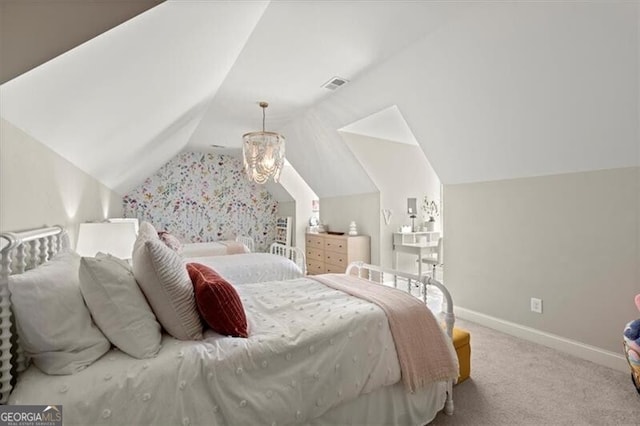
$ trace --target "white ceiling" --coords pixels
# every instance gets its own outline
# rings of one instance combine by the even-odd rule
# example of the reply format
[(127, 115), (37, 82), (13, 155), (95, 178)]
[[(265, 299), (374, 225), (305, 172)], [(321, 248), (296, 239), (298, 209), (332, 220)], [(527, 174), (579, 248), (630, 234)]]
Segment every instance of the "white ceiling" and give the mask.
[[(378, 112), (378, 118), (352, 125), (363, 134), (393, 130), (394, 138), (406, 140), (409, 128), (444, 184), (632, 165), (638, 157), (638, 5), (634, 3), (558, 3), (368, 1), (235, 1), (174, 0), (166, 2), (64, 54), (0, 86), (0, 115), (118, 192), (126, 193), (182, 150), (210, 150), (212, 143), (238, 149), (243, 133), (261, 128), (260, 100), (270, 101), (265, 127), (287, 136), (287, 159), (320, 197), (370, 192), (377, 189), (337, 131)], [(319, 87), (335, 74), (351, 81), (334, 92)]]
[(417, 146), (418, 143), (397, 106), (394, 105), (383, 110), (373, 114), (339, 129), (339, 131), (367, 136), (374, 138)]

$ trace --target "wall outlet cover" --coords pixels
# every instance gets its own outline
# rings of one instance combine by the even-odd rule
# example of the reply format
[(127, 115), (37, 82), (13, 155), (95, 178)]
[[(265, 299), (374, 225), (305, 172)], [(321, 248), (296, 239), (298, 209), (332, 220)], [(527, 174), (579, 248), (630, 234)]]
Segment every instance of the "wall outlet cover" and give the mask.
[(531, 298), (530, 303), (531, 312), (542, 313), (542, 299), (536, 298)]

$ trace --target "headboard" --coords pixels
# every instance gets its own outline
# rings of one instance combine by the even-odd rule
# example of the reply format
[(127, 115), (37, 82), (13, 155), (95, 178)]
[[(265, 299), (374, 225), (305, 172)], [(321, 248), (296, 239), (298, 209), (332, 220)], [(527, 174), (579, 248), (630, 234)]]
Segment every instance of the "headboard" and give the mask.
[(305, 255), (303, 251), (297, 247), (289, 246), (279, 243), (272, 243), (269, 249), (269, 253), (277, 255), (282, 256), (294, 262), (300, 269), (305, 276), (306, 274), (306, 264)]
[(25, 370), (28, 365), (28, 360), (25, 356), (18, 341), (17, 336), (13, 336), (11, 304), (8, 282), (9, 276), (13, 274), (19, 274), (43, 264), (60, 251), (69, 248), (69, 240), (66, 232), (61, 226), (55, 226), (18, 232), (9, 232), (0, 234), (0, 391), (0, 404), (6, 404), (14, 383), (13, 375)]

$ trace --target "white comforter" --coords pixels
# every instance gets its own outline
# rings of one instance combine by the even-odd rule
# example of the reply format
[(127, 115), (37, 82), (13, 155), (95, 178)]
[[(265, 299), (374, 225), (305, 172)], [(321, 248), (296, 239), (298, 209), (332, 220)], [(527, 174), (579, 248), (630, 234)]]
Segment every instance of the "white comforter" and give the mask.
[(243, 300), (250, 327), (250, 337), (246, 339), (225, 337), (209, 331), (202, 342), (183, 342), (164, 336), (161, 353), (155, 359), (137, 360), (113, 349), (87, 369), (71, 376), (47, 376), (33, 366), (22, 374), (10, 399), (10, 404), (62, 404), (65, 424), (229, 424), (238, 425), (307, 423), (342, 403), (399, 381), (400, 373), (395, 348), (384, 313), (379, 307), (302, 277), (291, 281), (241, 285), (236, 288)]
[[(223, 242), (201, 242), (197, 243), (184, 243), (179, 251), (181, 255), (186, 258), (192, 257), (211, 256), (230, 255), (230, 248)], [(245, 253), (249, 253), (249, 249), (245, 246)]]
[(303, 273), (297, 265), (292, 261), (282, 256), (268, 253), (247, 253), (223, 256), (215, 256), (186, 258), (184, 263), (193, 262), (201, 263), (212, 268), (228, 281), (235, 285), (241, 284), (294, 279), (302, 277)]

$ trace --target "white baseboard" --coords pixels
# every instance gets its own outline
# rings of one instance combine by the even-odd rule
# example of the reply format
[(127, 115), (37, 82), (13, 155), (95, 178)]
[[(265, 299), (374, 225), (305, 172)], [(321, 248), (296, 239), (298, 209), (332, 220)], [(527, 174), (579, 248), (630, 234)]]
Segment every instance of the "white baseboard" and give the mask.
[(629, 366), (623, 355), (619, 354), (573, 340), (525, 326), (463, 308), (455, 306), (454, 310), (456, 317), (474, 322), (492, 329), (558, 350), (588, 361), (624, 372), (629, 372)]

